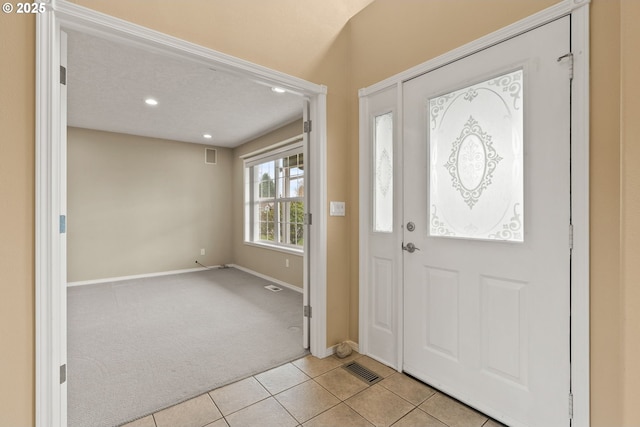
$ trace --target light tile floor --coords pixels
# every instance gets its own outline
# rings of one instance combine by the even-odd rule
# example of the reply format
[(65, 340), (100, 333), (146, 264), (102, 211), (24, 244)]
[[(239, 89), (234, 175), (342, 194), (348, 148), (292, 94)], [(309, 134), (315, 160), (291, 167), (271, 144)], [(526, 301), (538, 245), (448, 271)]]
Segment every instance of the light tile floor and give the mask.
[[(354, 353), (346, 359), (339, 359), (334, 356), (321, 359), (309, 356), (207, 393), (182, 403), (127, 424), (122, 427), (346, 427), (392, 426), (397, 427), (504, 427), (503, 425), (412, 378), (396, 371), (368, 357)], [(341, 368), (343, 364), (356, 359), (361, 364), (381, 376), (383, 380), (371, 386)]]

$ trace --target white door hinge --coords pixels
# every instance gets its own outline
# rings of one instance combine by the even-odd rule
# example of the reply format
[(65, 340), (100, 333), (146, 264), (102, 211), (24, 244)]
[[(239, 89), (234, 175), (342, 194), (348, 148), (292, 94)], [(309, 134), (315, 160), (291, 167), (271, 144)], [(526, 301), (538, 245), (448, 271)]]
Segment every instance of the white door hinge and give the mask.
[(306, 133), (310, 133), (312, 130), (312, 121), (310, 120), (303, 122), (303, 131)]
[(307, 305), (306, 304), (303, 308), (303, 317), (306, 317), (311, 318), (312, 316), (312, 311), (311, 306)]
[(60, 66), (60, 83), (64, 85), (66, 85), (67, 80), (66, 75), (66, 69), (64, 66)]
[(572, 224), (570, 224), (569, 227), (569, 249), (571, 250), (573, 249), (574, 233), (574, 229)]
[(573, 419), (573, 394), (571, 393), (569, 393), (569, 419)]

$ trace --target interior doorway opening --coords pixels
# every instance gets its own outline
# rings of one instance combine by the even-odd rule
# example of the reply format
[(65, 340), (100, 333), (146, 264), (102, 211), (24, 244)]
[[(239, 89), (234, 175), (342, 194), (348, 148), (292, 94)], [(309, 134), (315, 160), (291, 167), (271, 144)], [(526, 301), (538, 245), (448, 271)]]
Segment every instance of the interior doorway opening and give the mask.
[(322, 357), (326, 355), (326, 326), (324, 317), (326, 301), (326, 227), (324, 218), (326, 146), (326, 87), (318, 85), (244, 61), (62, 1), (52, 4), (52, 13), (37, 16), (37, 110), (36, 159), (37, 163), (36, 214), (36, 299), (37, 303), (36, 350), (36, 425), (66, 426), (66, 248), (66, 142), (64, 138), (66, 131), (66, 102), (60, 89), (60, 67), (63, 63), (64, 48), (61, 42), (63, 28), (84, 32), (115, 41), (156, 51), (184, 60), (220, 68), (266, 85), (280, 87), (308, 101), (302, 112), (313, 124), (313, 132), (305, 134), (310, 140), (308, 174), (311, 178), (308, 189), (310, 196), (308, 207), (314, 218), (313, 227), (309, 229), (309, 253), (304, 269), (305, 305), (314, 305), (314, 317), (310, 319), (307, 338), (311, 352)]

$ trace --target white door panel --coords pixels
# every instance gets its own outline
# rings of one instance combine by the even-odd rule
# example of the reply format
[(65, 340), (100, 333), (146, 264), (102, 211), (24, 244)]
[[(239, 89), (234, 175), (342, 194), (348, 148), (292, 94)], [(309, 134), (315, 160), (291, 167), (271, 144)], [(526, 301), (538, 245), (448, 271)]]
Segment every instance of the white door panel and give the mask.
[(557, 59), (570, 51), (568, 16), (406, 82), (403, 89), (404, 223), (414, 222), (415, 232), (404, 230), (403, 241), (413, 243), (419, 250), (404, 253), (404, 370), (512, 426), (569, 426), (569, 376), (570, 202), (570, 83), (567, 64)]
[(399, 211), (400, 183), (399, 174), (401, 159), (398, 150), (398, 139), (397, 90), (395, 86), (361, 100), (363, 129), (368, 143), (362, 148), (363, 158), (368, 159), (371, 175), (367, 181), (361, 208), (361, 215), (370, 215), (363, 222), (367, 227), (360, 232), (367, 234), (369, 243), (364, 253), (362, 269), (362, 280), (368, 285), (362, 289), (361, 310), (369, 321), (361, 323), (360, 341), (361, 351), (382, 362), (394, 367), (399, 367), (398, 347), (401, 329), (398, 306), (401, 302), (399, 287), (402, 275), (399, 234), (401, 219)]

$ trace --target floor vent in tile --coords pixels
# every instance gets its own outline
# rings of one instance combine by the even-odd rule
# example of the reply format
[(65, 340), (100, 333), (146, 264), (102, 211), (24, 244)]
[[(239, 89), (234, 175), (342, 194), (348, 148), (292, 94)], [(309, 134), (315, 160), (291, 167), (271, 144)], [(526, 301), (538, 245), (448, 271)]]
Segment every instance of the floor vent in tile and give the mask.
[(382, 378), (372, 371), (361, 365), (356, 362), (351, 362), (344, 365), (343, 368), (360, 379), (366, 383), (370, 385), (374, 384), (382, 380)]
[(282, 289), (274, 285), (269, 285), (265, 286), (266, 289), (273, 292), (278, 292), (282, 290)]

